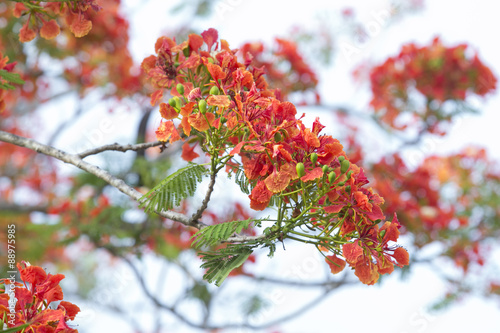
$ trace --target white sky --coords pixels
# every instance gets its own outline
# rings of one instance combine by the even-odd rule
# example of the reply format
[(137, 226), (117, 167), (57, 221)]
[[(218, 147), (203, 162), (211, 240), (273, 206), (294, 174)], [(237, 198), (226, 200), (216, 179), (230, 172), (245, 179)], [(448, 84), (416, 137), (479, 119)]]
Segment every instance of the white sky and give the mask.
[[(335, 331), (340, 332), (385, 332), (412, 333), (471, 332), (480, 329), (484, 333), (500, 332), (500, 304), (474, 297), (457, 304), (445, 312), (431, 315), (426, 313), (425, 308), (443, 294), (445, 286), (430, 269), (416, 268), (408, 280), (402, 281), (394, 274), (381, 285), (349, 287), (335, 293), (319, 306), (306, 314), (281, 326), (286, 333)], [(367, 87), (358, 87), (351, 79), (350, 74), (354, 66), (365, 60), (380, 62), (399, 51), (402, 44), (411, 41), (427, 44), (438, 34), (447, 45), (466, 42), (473, 46), (487, 65), (492, 67), (496, 75), (500, 74), (500, 49), (497, 36), (500, 26), (498, 18), (500, 7), (496, 2), (484, 0), (468, 1), (427, 1), (425, 10), (388, 26), (383, 26), (361, 49), (361, 53), (350, 61), (338, 53), (333, 68), (321, 72), (323, 96), (332, 104), (347, 104), (362, 110), (367, 104)], [(312, 25), (318, 14), (331, 13), (332, 17), (352, 1), (303, 1), (299, 2), (260, 0), (247, 1), (225, 0), (225, 4), (232, 9), (216, 15), (200, 29), (212, 27), (217, 28), (220, 37), (227, 40), (231, 47), (236, 47), (245, 41), (256, 40), (271, 41), (274, 36), (286, 36), (291, 25)], [(425, 148), (425, 153), (435, 153), (455, 150), (469, 143), (479, 143), (487, 146), (489, 151), (496, 159), (500, 160), (500, 146), (495, 144), (498, 140), (498, 131), (494, 126), (500, 121), (500, 98), (497, 94), (487, 100), (481, 116), (467, 116), (453, 128), (450, 135), (443, 139), (437, 139)], [(152, 53), (154, 42), (161, 32), (175, 26), (183, 18), (172, 18), (168, 11), (168, 1), (150, 0), (145, 6), (141, 0), (128, 0), (129, 12), (132, 16), (131, 48), (137, 61)], [(258, 271), (279, 267), (285, 272), (293, 267), (306, 267), (305, 279), (315, 280), (315, 274), (321, 272), (324, 267), (314, 266), (315, 254), (301, 247), (287, 246), (287, 252), (279, 250), (272, 260), (263, 257)], [(365, 0), (356, 2), (357, 13), (364, 24), (372, 24), (375, 20), (373, 14), (388, 9), (386, 1)], [(264, 317), (281, 313), (288, 307), (312, 298), (310, 291), (288, 293), (283, 302), (272, 306), (270, 314), (264, 313)], [(96, 316), (95, 331), (103, 331), (103, 321), (111, 320)], [(118, 325), (120, 332), (132, 332), (125, 329)]]

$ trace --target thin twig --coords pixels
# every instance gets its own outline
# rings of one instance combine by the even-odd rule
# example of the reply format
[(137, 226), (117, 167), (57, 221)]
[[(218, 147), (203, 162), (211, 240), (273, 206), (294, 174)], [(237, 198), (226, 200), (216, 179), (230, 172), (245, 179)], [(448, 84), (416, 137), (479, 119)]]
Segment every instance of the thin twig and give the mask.
[(130, 150), (135, 151), (142, 150), (157, 146), (164, 144), (164, 142), (158, 141), (154, 142), (145, 143), (137, 144), (132, 144), (122, 145), (117, 143), (105, 145), (103, 146), (87, 150), (76, 155), (82, 159), (88, 156), (98, 154), (105, 151), (116, 151), (125, 152)]
[[(139, 202), (142, 200), (143, 195), (132, 187), (127, 184), (121, 179), (117, 178), (105, 170), (84, 161), (77, 155), (71, 154), (47, 145), (42, 144), (34, 140), (18, 136), (4, 131), (0, 131), (0, 140), (9, 143), (22, 147), (24, 147), (45, 155), (51, 156), (64, 162), (75, 166), (102, 179), (112, 186), (116, 188), (126, 195)], [(187, 226), (195, 227), (199, 229), (204, 226), (200, 221), (192, 221), (186, 216), (180, 213), (169, 211), (155, 211), (155, 213), (163, 217), (183, 224)]]
[(201, 206), (197, 211), (191, 218), (191, 221), (194, 222), (198, 220), (202, 215), (202, 214), (206, 209), (210, 200), (211, 195), (214, 189), (214, 187), (216, 180), (217, 171), (214, 171), (211, 175), (210, 181), (207, 192)]

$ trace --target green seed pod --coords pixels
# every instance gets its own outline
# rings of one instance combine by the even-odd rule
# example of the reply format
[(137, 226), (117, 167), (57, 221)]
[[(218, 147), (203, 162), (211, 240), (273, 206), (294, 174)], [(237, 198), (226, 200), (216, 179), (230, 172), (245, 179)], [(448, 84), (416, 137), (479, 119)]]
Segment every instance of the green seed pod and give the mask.
[(338, 159), (341, 164), (345, 159), (345, 157), (343, 156), (339, 156)]
[(310, 159), (314, 166), (316, 164), (318, 157), (319, 156), (315, 153), (313, 153), (310, 155)]
[(328, 166), (327, 165), (323, 165), (322, 170), (324, 174), (327, 174), (328, 170)]
[(169, 105), (173, 107), (176, 107), (176, 100), (175, 102), (174, 98), (170, 98), (168, 102)]
[(274, 136), (274, 140), (276, 143), (281, 142), (282, 138), (281, 134), (280, 132), (276, 132)]
[(350, 164), (348, 160), (343, 160), (341, 163), (341, 172), (342, 174), (346, 172), (349, 168)]
[(181, 109), (181, 102), (180, 98), (176, 96), (176, 97), (173, 98), (175, 102), (175, 106), (177, 109)]
[(180, 83), (178, 83), (176, 87), (177, 92), (181, 95), (184, 95), (185, 90), (183, 85)]
[(198, 106), (201, 114), (205, 114), (207, 109), (207, 104), (205, 100), (203, 99), (202, 99), (198, 102)]
[(209, 94), (212, 95), (219, 95), (219, 91), (220, 92), (218, 87), (217, 86), (213, 86), (210, 90)]
[(335, 180), (335, 174), (332, 170), (328, 175), (328, 180), (330, 184), (334, 182), (333, 181)]
[(298, 164), (297, 162), (296, 169), (297, 174), (299, 177), (303, 177), (305, 174), (305, 168), (303, 163), (299, 162)]

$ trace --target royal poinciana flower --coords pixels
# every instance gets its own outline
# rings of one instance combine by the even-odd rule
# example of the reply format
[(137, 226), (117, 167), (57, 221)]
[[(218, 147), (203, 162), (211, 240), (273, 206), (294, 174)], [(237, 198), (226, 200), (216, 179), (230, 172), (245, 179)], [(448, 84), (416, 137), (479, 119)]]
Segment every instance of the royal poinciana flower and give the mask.
[[(73, 320), (80, 310), (79, 307), (69, 302), (63, 301), (63, 293), (59, 283), (65, 276), (61, 274), (48, 274), (40, 267), (31, 265), (23, 261), (22, 264), (17, 265), (22, 283), (15, 282), (15, 296), (17, 300), (15, 307), (15, 311), (14, 318), (10, 318), (11, 313), (8, 306), (9, 295), (3, 293), (0, 298), (0, 317), (9, 318), (6, 322), (9, 327), (16, 327), (20, 326), (24, 327), (23, 332), (30, 333), (35, 333), (39, 332), (48, 333), (75, 333), (79, 331), (68, 326), (67, 321)], [(7, 278), (0, 281), (5, 284), (12, 284)], [(56, 308), (50, 304), (55, 302), (59, 302)]]
[[(404, 129), (407, 125), (400, 116), (403, 112), (410, 112), (413, 116), (409, 122), (419, 121), (421, 129), (434, 133), (443, 133), (438, 129), (440, 121), (449, 120), (456, 111), (452, 112), (442, 107), (445, 101), (462, 102), (467, 97), (474, 94), (482, 96), (495, 90), (497, 80), (489, 68), (478, 58), (477, 54), (471, 56), (467, 45), (463, 44), (453, 47), (445, 47), (439, 39), (435, 38), (430, 46), (418, 47), (414, 43), (405, 45), (397, 56), (389, 58), (381, 65), (375, 67), (371, 70), (370, 77), (373, 96), (370, 104), (383, 123), (397, 129)], [(414, 105), (415, 101), (409, 99), (414, 89), (424, 97), (425, 105), (419, 108)]]
[[(401, 266), (408, 264), (408, 253), (404, 249), (387, 243), (396, 241), (400, 232), (393, 232), (393, 225), (399, 225), (396, 218), (391, 222), (385, 222), (380, 230), (377, 223), (383, 223), (385, 217), (380, 207), (384, 200), (370, 188), (366, 188), (368, 181), (362, 169), (349, 161), (340, 142), (329, 135), (321, 134), (324, 127), (317, 118), (310, 129), (305, 126), (292, 103), (283, 100), (279, 89), (270, 89), (263, 75), (264, 69), (256, 67), (248, 56), (240, 63), (236, 52), (223, 40), (218, 41), (218, 33), (210, 28), (199, 36), (191, 34), (188, 41), (180, 43), (165, 37), (159, 38), (155, 45), (156, 54), (148, 57), (142, 62), (142, 68), (149, 78), (154, 91), (151, 96), (151, 105), (159, 104), (162, 120), (156, 132), (157, 140), (172, 143), (186, 137), (182, 157), (188, 160), (194, 159), (193, 144), (198, 145), (215, 164), (220, 163), (231, 173), (243, 171), (249, 187), (250, 208), (263, 210), (270, 206), (277, 206), (279, 219), (270, 234), (298, 240), (311, 238), (316, 246), (339, 255), (343, 252), (340, 244), (348, 243), (360, 248), (363, 255), (353, 259), (344, 248), (344, 257), (363, 283), (372, 284), (378, 279), (379, 273), (390, 273), (394, 264)], [(295, 230), (304, 226), (315, 231), (316, 235), (309, 235)], [(283, 52), (288, 54), (291, 46), (282, 42)], [(164, 102), (164, 97), (168, 92), (172, 97)], [(295, 63), (300, 62), (301, 57), (293, 57)], [(337, 242), (340, 236), (345, 241)], [(391, 236), (383, 237), (389, 231)]]
[(91, 11), (99, 11), (101, 8), (96, 0), (76, 0), (78, 1), (54, 2), (48, 2), (40, 4), (36, 1), (17, 2), (13, 10), (13, 16), (17, 17), (26, 16), (27, 18), (19, 33), (19, 40), (22, 42), (28, 42), (32, 40), (36, 37), (38, 31), (40, 36), (45, 39), (52, 39), (59, 35), (60, 31), (60, 26), (55, 17), (63, 17), (66, 24), (75, 37), (82, 37), (87, 35), (92, 28), (92, 22), (89, 17)]

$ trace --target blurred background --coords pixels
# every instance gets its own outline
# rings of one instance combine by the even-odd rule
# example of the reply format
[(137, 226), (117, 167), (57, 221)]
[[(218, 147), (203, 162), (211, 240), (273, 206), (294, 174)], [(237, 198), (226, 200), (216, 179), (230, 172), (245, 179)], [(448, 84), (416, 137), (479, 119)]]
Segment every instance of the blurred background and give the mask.
[[(154, 132), (162, 119), (157, 109), (151, 108), (140, 65), (144, 58), (154, 53), (154, 45), (159, 36), (175, 37), (179, 43), (189, 35), (214, 27), (231, 48), (247, 49), (268, 70), (267, 80), (298, 106), (298, 114), (305, 113), (304, 123), (309, 126), (318, 116), (327, 133), (340, 140), (350, 159), (367, 171), (372, 187), (385, 198), (384, 212), (389, 216), (396, 212), (403, 227), (400, 242), (410, 253), (410, 268), (397, 269), (373, 286), (363, 286), (349, 269), (334, 277), (318, 252), (303, 245), (286, 242), (286, 250), (279, 246), (273, 258), (258, 252), (219, 288), (204, 282), (200, 261), (189, 245), (192, 232), (172, 222), (144, 214), (137, 205), (102, 181), (56, 161), (0, 142), (0, 222), (3, 236), (8, 224), (17, 224), (17, 258), (67, 276), (61, 283), (66, 298), (83, 309), (74, 322), (79, 332), (104, 332), (111, 329), (122, 332), (287, 332), (359, 331), (411, 333), (415, 332), (472, 331), (481, 325), (481, 332), (500, 332), (500, 284), (499, 273), (500, 181), (498, 131), (500, 100), (494, 79), (500, 71), (500, 48), (493, 35), (498, 30), (498, 4), (483, 0), (458, 2), (448, 1), (311, 1), (299, 4), (283, 1), (200, 0), (180, 1), (139, 0), (102, 1), (103, 10), (95, 14), (94, 27), (87, 37), (76, 39), (65, 33), (50, 41), (39, 39), (20, 45), (16, 35), (22, 24), (11, 17), (11, 3), (0, 3), (1, 53), (16, 61), (27, 82), (9, 101), (0, 121), (0, 129), (33, 138), (72, 153), (115, 142), (128, 143), (155, 141)], [(156, 148), (141, 152), (108, 152), (86, 158), (139, 188), (148, 189), (183, 164), (180, 146), (174, 145), (161, 154)], [(220, 176), (205, 221), (215, 223), (260, 216), (249, 209), (249, 199), (230, 178)], [(178, 210), (189, 213), (204, 195), (208, 182), (204, 182), (195, 197), (182, 203)]]

